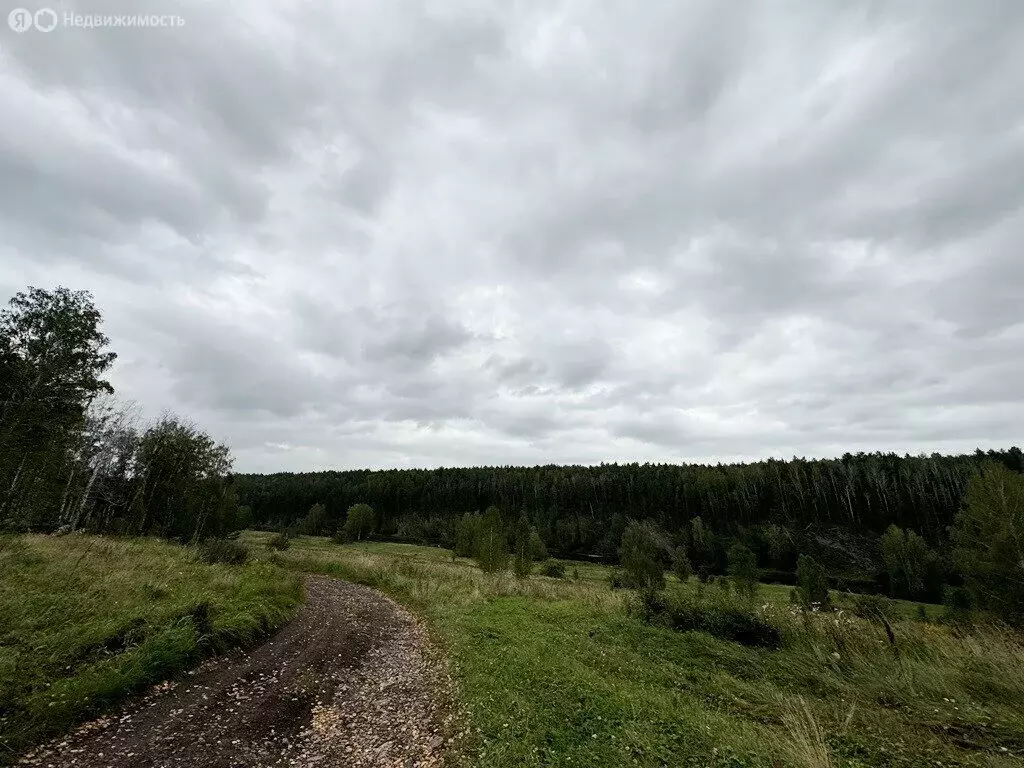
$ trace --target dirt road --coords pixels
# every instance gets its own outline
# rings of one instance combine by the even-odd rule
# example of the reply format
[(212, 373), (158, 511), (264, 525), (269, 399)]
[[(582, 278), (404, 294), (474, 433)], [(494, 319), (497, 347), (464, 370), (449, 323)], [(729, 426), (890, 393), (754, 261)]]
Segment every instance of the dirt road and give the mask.
[(423, 630), (405, 610), (373, 589), (323, 577), (310, 577), (307, 583), (307, 602), (292, 622), (253, 652), (214, 659), (175, 683), (163, 684), (122, 710), (81, 727), (76, 732), (24, 757), (22, 765), (93, 768), (217, 768), (286, 766), (328, 768), (339, 766), (427, 767), (440, 765), (446, 742), (442, 735), (448, 686), (426, 656), (427, 642)]

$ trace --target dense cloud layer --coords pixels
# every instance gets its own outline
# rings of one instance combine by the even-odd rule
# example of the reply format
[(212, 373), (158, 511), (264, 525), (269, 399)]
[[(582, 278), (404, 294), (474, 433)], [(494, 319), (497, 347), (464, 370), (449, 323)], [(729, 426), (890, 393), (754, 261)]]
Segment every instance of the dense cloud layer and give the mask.
[(233, 446), (242, 470), (382, 466), (716, 459), (835, 454), (849, 450), (954, 451), (1019, 443), (1024, 421), (1024, 257), (1024, 4), (1009, 1), (901, 3), (606, 2), (516, 3), (473, 0), (276, 3), (95, 0), (59, 6), (58, 14), (180, 14), (184, 27), (0, 31), (0, 293), (59, 284), (94, 291), (120, 359), (112, 378), (120, 392), (154, 414), (165, 407), (187, 414)]

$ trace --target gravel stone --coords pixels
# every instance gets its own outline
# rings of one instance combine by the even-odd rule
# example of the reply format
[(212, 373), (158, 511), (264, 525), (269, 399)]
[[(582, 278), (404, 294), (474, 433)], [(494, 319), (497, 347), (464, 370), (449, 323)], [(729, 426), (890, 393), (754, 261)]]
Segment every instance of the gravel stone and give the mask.
[(454, 730), (451, 681), (419, 622), (396, 603), (372, 588), (312, 575), (306, 581), (307, 601), (294, 619), (275, 636), (250, 653), (233, 653), (210, 661), (176, 680), (160, 683), (119, 711), (85, 724), (72, 733), (25, 755), (19, 765), (77, 768), (245, 768), (279, 766), (425, 768), (442, 765), (447, 738)]

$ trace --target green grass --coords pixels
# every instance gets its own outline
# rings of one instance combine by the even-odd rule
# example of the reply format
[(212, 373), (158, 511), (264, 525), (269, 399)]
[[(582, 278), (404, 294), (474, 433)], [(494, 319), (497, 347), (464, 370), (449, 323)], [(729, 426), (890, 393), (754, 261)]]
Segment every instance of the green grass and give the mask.
[[(1024, 764), (1024, 646), (1020, 636), (988, 626), (961, 633), (933, 621), (918, 621), (918, 605), (900, 602), (893, 648), (881, 627), (850, 614), (851, 596), (834, 594), (840, 613), (805, 615), (789, 606), (790, 587), (763, 584), (749, 610), (781, 630), (782, 649), (747, 647), (698, 632), (681, 632), (645, 623), (627, 609), (635, 593), (609, 589), (609, 568), (589, 563), (566, 563), (566, 579), (483, 574), (472, 562), (437, 548), (375, 543), (336, 545), (325, 539), (300, 537), (283, 553), (265, 547), (269, 534), (246, 533), (254, 557), (244, 566), (206, 565), (186, 548), (151, 540), (24, 536), (0, 539), (0, 761), (147, 685), (182, 669), (214, 649), (254, 642), (289, 616), (301, 598), (301, 572), (321, 572), (382, 588), (423, 617), (450, 664), (459, 692), (464, 732), (451, 763), (482, 768), (522, 766), (851, 766), (975, 766), (1001, 768)], [(717, 587), (670, 579), (669, 593), (711, 606), (737, 605)]]
[[(891, 647), (882, 628), (848, 613), (803, 615), (789, 607), (789, 587), (762, 585), (754, 609), (783, 631), (783, 649), (750, 648), (696, 632), (680, 632), (645, 624), (625, 611), (630, 591), (609, 589), (607, 567), (569, 563), (564, 581), (537, 576), (518, 582), (508, 574), (485, 576), (472, 563), (435, 548), (373, 543), (341, 545), (302, 536), (286, 552), (272, 554), (257, 546), (257, 556), (301, 570), (324, 572), (384, 589), (425, 618), (451, 663), (470, 735), (460, 756), (464, 764), (486, 768), (533, 766), (978, 766), (1001, 768), (1020, 764), (1024, 749), (1024, 648), (1021, 637), (989, 627), (961, 635), (937, 623), (916, 621), (917, 604), (901, 604), (902, 617), (893, 624), (898, 646)], [(715, 601), (719, 588), (672, 581), (668, 589)], [(248, 540), (258, 544), (267, 536), (247, 533)], [(836, 600), (842, 608), (850, 599), (841, 595)]]
[(211, 651), (253, 643), (287, 620), (303, 597), (299, 574), (262, 561), (240, 566), (208, 565), (199, 561), (193, 550), (151, 539), (112, 539), (84, 536), (0, 536), (0, 765), (10, 761), (18, 752), (121, 700), (125, 695), (180, 671)]

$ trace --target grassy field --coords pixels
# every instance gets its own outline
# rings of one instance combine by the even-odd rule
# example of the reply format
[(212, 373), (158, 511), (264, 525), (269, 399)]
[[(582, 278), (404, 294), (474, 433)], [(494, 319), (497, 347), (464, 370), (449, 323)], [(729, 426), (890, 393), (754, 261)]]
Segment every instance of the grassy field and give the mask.
[[(626, 607), (637, 598), (631, 591), (609, 589), (609, 568), (587, 563), (567, 563), (566, 579), (483, 574), (473, 563), (436, 548), (374, 543), (336, 545), (327, 540), (299, 537), (287, 551), (275, 552), (263, 546), (270, 535), (250, 532), (244, 535), (254, 556), (245, 566), (205, 565), (191, 550), (152, 540), (19, 536), (0, 539), (0, 764), (19, 750), (192, 663), (212, 649), (253, 642), (289, 616), (301, 598), (301, 572), (322, 572), (374, 586), (391, 594), (426, 619), (457, 680), (468, 734), (453, 763), (483, 768), (530, 766), (975, 766), (995, 768), (1024, 765), (1024, 647), (1019, 636), (988, 627), (959, 632), (935, 621), (936, 609), (901, 603), (893, 628), (897, 645), (890, 645), (883, 628), (848, 612), (805, 615), (789, 607), (789, 587), (761, 585), (754, 611), (782, 630), (781, 649), (749, 647), (698, 632), (680, 632), (645, 623)], [(669, 594), (694, 596), (702, 587), (670, 580)], [(701, 594), (711, 604), (730, 600), (716, 587), (704, 587)], [(849, 609), (849, 597), (837, 596), (839, 605)]]
[(19, 536), (0, 538), (0, 765), (9, 762), (21, 749), (60, 732), (82, 718), (105, 709), (131, 692), (187, 667), (210, 650), (255, 642), (290, 616), (302, 597), (300, 575), (266, 562), (254, 562), (238, 567), (199, 563), (193, 550), (150, 539), (120, 540), (81, 536)]
[[(489, 576), (443, 549), (389, 544), (335, 545), (324, 539), (299, 538), (286, 552), (272, 554), (260, 546), (258, 556), (300, 570), (323, 572), (382, 588), (423, 616), (451, 660), (472, 734), (463, 762), (479, 767), (548, 766), (979, 766), (1002, 768), (1024, 764), (1024, 651), (1020, 637), (989, 628), (965, 634), (936, 623), (917, 620), (918, 606), (908, 603), (893, 625), (897, 647), (890, 646), (882, 627), (847, 613), (802, 615), (789, 608), (789, 588), (762, 585), (756, 608), (784, 631), (781, 650), (748, 647), (696, 632), (680, 632), (645, 624), (624, 610), (630, 593), (609, 589), (606, 567), (569, 563), (565, 581), (536, 576), (518, 582), (508, 574)], [(696, 591), (692, 582), (670, 584), (669, 591)], [(247, 533), (248, 541), (259, 545), (267, 536)]]

